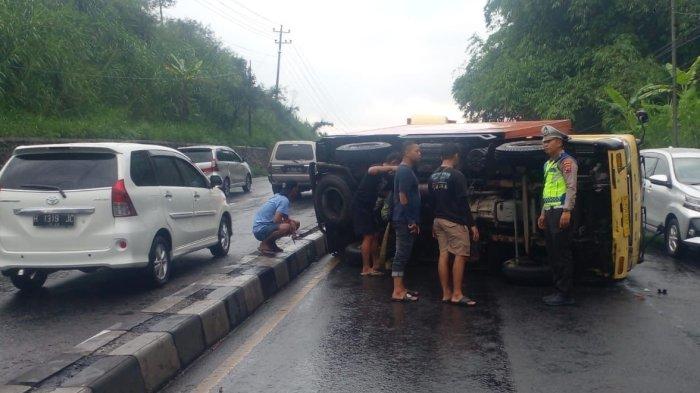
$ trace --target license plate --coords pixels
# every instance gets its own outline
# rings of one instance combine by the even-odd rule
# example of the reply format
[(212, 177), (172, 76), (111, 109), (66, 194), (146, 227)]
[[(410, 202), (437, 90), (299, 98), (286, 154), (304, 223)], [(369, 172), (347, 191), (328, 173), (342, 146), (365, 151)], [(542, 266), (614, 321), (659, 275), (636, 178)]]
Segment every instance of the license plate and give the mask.
[(75, 220), (75, 215), (68, 213), (51, 213), (47, 214), (40, 214), (33, 217), (33, 225), (40, 227), (70, 227), (74, 226)]

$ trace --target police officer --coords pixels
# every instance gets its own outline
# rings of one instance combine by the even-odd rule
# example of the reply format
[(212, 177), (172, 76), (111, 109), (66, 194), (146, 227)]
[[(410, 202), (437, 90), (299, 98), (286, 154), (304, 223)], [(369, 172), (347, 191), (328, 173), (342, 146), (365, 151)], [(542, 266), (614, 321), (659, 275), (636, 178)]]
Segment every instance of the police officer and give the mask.
[(551, 306), (570, 305), (575, 303), (572, 296), (574, 263), (570, 246), (572, 230), (572, 212), (575, 206), (577, 189), (577, 173), (578, 169), (576, 160), (564, 151), (564, 142), (568, 140), (568, 136), (555, 128), (550, 126), (543, 126), (542, 131), (543, 148), (549, 159), (544, 166), (543, 208), (538, 219), (538, 227), (544, 230), (549, 263), (553, 273), (555, 292), (543, 298), (544, 303)]

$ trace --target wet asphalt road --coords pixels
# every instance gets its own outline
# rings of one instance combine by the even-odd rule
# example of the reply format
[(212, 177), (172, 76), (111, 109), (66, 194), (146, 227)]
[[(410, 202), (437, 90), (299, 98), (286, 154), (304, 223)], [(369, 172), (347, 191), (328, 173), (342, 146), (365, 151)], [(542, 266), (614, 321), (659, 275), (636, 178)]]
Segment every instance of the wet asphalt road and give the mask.
[[(483, 392), (699, 392), (700, 332), (700, 262), (697, 253), (678, 262), (659, 254), (652, 246), (645, 263), (637, 267), (628, 280), (606, 287), (577, 287), (577, 306), (564, 308), (549, 308), (538, 301), (548, 288), (510, 286), (494, 275), (470, 274), (467, 280), (468, 293), (480, 303), (473, 310), (442, 304), (434, 266), (414, 266), (407, 272), (409, 287), (421, 292), (421, 300), (415, 304), (399, 304), (388, 301), (391, 285), (390, 278), (361, 278), (356, 268), (329, 257), (315, 264), (286, 289), (276, 295), (252, 317), (165, 388), (165, 392), (307, 392), (311, 391), (336, 392), (458, 391)], [(669, 295), (657, 295), (657, 288), (666, 288)]]
[[(58, 272), (49, 276), (43, 292), (33, 295), (21, 295), (6, 277), (0, 275), (0, 385), (36, 364), (43, 362), (117, 323), (143, 318), (141, 310), (161, 298), (175, 292), (195, 281), (205, 274), (220, 267), (238, 263), (242, 257), (254, 251), (258, 244), (250, 232), (254, 215), (258, 207), (272, 194), (267, 178), (255, 178), (253, 184), (253, 190), (249, 195), (236, 189), (229, 200), (233, 207), (233, 238), (229, 257), (214, 260), (208, 250), (193, 253), (175, 262), (175, 269), (170, 283), (162, 288), (154, 290), (147, 288), (135, 272), (119, 272), (104, 270), (89, 274), (73, 271)], [(303, 226), (316, 225), (311, 194), (306, 192), (293, 206), (293, 215), (298, 216)]]

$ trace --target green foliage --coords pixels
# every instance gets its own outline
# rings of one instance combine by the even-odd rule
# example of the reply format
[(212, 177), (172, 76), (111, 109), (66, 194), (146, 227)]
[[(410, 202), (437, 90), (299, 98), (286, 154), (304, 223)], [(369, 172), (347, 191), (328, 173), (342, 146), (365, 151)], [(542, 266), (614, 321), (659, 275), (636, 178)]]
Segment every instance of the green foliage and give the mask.
[[(646, 141), (648, 146), (656, 147), (672, 145), (672, 136), (670, 131), (672, 127), (670, 99), (673, 93), (672, 85), (653, 83), (642, 87), (627, 101), (620, 92), (609, 86), (604, 89), (611, 101), (600, 100), (611, 109), (612, 113), (607, 113), (604, 120), (609, 129), (639, 134), (641, 128), (636, 119), (635, 114), (636, 110), (644, 108), (650, 115), (650, 123), (646, 126), (647, 132)], [(700, 97), (697, 91), (697, 70), (700, 66), (700, 55), (688, 70), (676, 69), (678, 82), (676, 92), (679, 101), (679, 142), (681, 146), (692, 147), (700, 147)], [(671, 74), (671, 67), (666, 67)]]
[[(463, 73), (453, 84), (453, 95), (467, 117), (476, 120), (532, 119), (545, 118), (571, 118), (579, 130), (595, 130), (614, 124), (606, 120), (620, 111), (599, 100), (607, 96), (606, 87), (612, 87), (623, 96), (633, 97), (640, 87), (652, 83), (666, 82), (667, 76), (660, 61), (669, 59), (670, 13), (668, 3), (654, 0), (488, 0), (484, 13), (491, 33), (485, 40), (472, 38), (468, 53), (469, 57)], [(686, 42), (678, 50), (679, 64), (686, 68), (700, 52), (700, 40), (689, 40), (697, 34), (697, 17), (690, 14), (700, 14), (700, 3), (695, 0), (678, 0), (678, 35)]]
[[(269, 90), (257, 85), (249, 76), (245, 60), (221, 45), (210, 31), (193, 21), (171, 20), (161, 25), (153, 13), (159, 11), (161, 0), (36, 0), (28, 1), (0, 0), (0, 113), (3, 118), (0, 135), (24, 136), (26, 132), (36, 136), (54, 135), (117, 138), (151, 137), (168, 140), (226, 142), (231, 144), (252, 143), (268, 145), (281, 138), (313, 139), (315, 135), (310, 124), (300, 120), (293, 109), (275, 99)], [(248, 109), (252, 117), (251, 134), (247, 133)], [(173, 4), (173, 0), (163, 0), (163, 8)]]

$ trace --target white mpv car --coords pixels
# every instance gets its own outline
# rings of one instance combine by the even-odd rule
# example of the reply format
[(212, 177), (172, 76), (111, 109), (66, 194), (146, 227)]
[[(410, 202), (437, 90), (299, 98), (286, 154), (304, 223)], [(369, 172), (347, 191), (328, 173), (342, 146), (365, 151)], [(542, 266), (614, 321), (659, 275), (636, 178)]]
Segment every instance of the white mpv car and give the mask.
[(700, 149), (673, 148), (644, 149), (640, 153), (644, 159), (645, 165), (644, 182), (644, 204), (646, 211), (646, 219), (647, 229), (651, 231), (663, 229), (666, 253), (674, 257), (679, 257), (687, 247), (698, 248), (700, 244)]
[(232, 230), (231, 215), (223, 193), (219, 188), (222, 179), (216, 175), (209, 179), (182, 153), (166, 147), (123, 143), (82, 143), (74, 144), (27, 146), (18, 147), (0, 173), (0, 270), (21, 290), (38, 289), (43, 285), (48, 274), (56, 270), (77, 269), (88, 272), (100, 267), (121, 268), (141, 268), (145, 276), (156, 286), (164, 285), (170, 277), (172, 258), (207, 247), (215, 257), (225, 256), (228, 252)]

